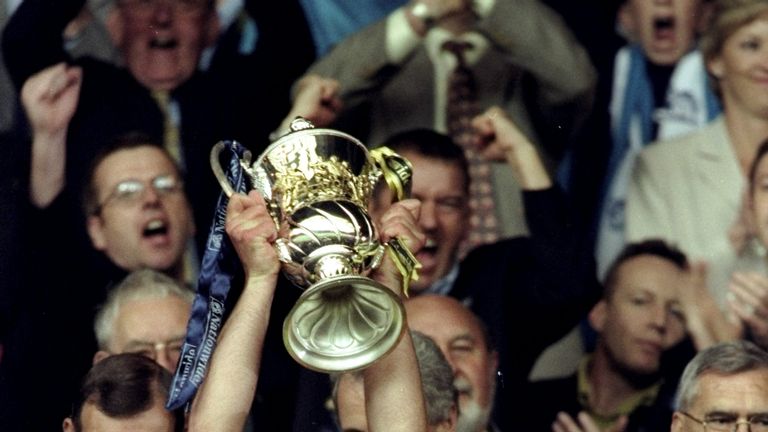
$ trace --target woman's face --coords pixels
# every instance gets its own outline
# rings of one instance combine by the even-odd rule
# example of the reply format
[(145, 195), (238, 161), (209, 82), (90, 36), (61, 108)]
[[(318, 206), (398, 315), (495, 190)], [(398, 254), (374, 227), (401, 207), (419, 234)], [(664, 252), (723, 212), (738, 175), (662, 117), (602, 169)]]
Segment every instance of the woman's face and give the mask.
[(741, 114), (762, 117), (768, 119), (768, 16), (763, 16), (743, 26), (727, 38), (719, 55), (710, 61), (708, 65), (710, 72), (718, 79), (725, 108), (730, 111), (734, 110)]

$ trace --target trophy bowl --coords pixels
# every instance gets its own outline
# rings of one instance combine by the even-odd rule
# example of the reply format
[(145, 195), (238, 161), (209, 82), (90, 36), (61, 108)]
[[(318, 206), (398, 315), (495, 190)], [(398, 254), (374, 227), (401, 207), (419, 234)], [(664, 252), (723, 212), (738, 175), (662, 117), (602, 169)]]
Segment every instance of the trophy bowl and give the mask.
[[(294, 359), (307, 368), (328, 373), (354, 370), (364, 368), (393, 349), (404, 331), (404, 309), (399, 296), (367, 275), (378, 266), (386, 251), (366, 209), (376, 184), (382, 177), (380, 166), (364, 145), (352, 136), (332, 129), (315, 129), (305, 119), (296, 119), (291, 127), (292, 131), (274, 142), (250, 165), (250, 154), (240, 161), (252, 186), (262, 194), (278, 231), (278, 238), (275, 243), (285, 276), (304, 291), (285, 319), (283, 329), (285, 347)], [(218, 157), (225, 145), (218, 143), (211, 152), (211, 164), (225, 192), (231, 195), (231, 189), (222, 173)], [(410, 182), (410, 167), (395, 155), (394, 161), (405, 183)]]

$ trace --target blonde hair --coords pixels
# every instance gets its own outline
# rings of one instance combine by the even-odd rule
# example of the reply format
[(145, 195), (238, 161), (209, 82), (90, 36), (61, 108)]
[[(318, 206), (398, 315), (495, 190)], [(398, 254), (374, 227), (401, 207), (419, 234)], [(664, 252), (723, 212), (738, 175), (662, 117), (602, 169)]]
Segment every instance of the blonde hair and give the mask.
[(712, 8), (709, 21), (705, 31), (700, 40), (700, 48), (706, 62), (710, 61), (720, 54), (726, 40), (740, 28), (756, 20), (768, 12), (768, 0), (717, 0), (712, 2)]

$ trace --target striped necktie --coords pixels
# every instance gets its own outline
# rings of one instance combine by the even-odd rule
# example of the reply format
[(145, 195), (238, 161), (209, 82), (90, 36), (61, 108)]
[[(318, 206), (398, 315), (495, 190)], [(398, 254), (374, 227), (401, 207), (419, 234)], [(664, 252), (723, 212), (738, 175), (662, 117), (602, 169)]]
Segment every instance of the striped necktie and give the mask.
[(475, 77), (466, 62), (465, 51), (472, 48), (472, 43), (461, 41), (447, 41), (441, 47), (456, 56), (457, 62), (449, 77), (446, 119), (448, 132), (456, 144), (463, 148), (469, 164), (470, 184), (469, 206), (471, 211), (470, 224), (470, 232), (463, 246), (465, 252), (475, 246), (494, 242), (499, 239), (498, 225), (495, 209), (491, 167), (491, 163), (482, 158), (476, 149), (474, 141), (475, 133), (471, 125), (472, 119), (480, 113)]

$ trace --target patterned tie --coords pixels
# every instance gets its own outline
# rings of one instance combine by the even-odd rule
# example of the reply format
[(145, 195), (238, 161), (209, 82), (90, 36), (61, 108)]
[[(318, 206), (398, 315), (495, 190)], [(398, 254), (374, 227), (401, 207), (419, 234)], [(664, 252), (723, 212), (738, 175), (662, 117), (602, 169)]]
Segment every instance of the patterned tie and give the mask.
[[(177, 123), (172, 114), (172, 101), (167, 91), (153, 91), (152, 96), (163, 114), (164, 128), (163, 145), (178, 166), (183, 169), (185, 167), (181, 145), (180, 133)], [(195, 286), (199, 270), (199, 263), (195, 244), (192, 238), (190, 239), (184, 252), (181, 264), (181, 276), (185, 282), (191, 286)]]
[(164, 129), (163, 144), (175, 161), (180, 167), (184, 167), (183, 155), (181, 149), (180, 135), (178, 127), (172, 116), (171, 100), (167, 91), (153, 91), (152, 96), (155, 100), (163, 115), (164, 119)]
[(446, 41), (442, 47), (456, 56), (457, 64), (449, 77), (448, 86), (447, 113), (446, 117), (448, 132), (455, 142), (464, 149), (469, 164), (470, 184), (469, 206), (472, 213), (470, 220), (470, 232), (462, 248), (462, 255), (473, 247), (481, 244), (492, 243), (499, 239), (498, 225), (495, 210), (491, 172), (491, 164), (480, 156), (473, 142), (475, 134), (471, 124), (471, 119), (480, 113), (475, 79), (471, 70), (468, 66), (464, 55), (465, 51), (473, 47), (469, 42), (457, 41)]

